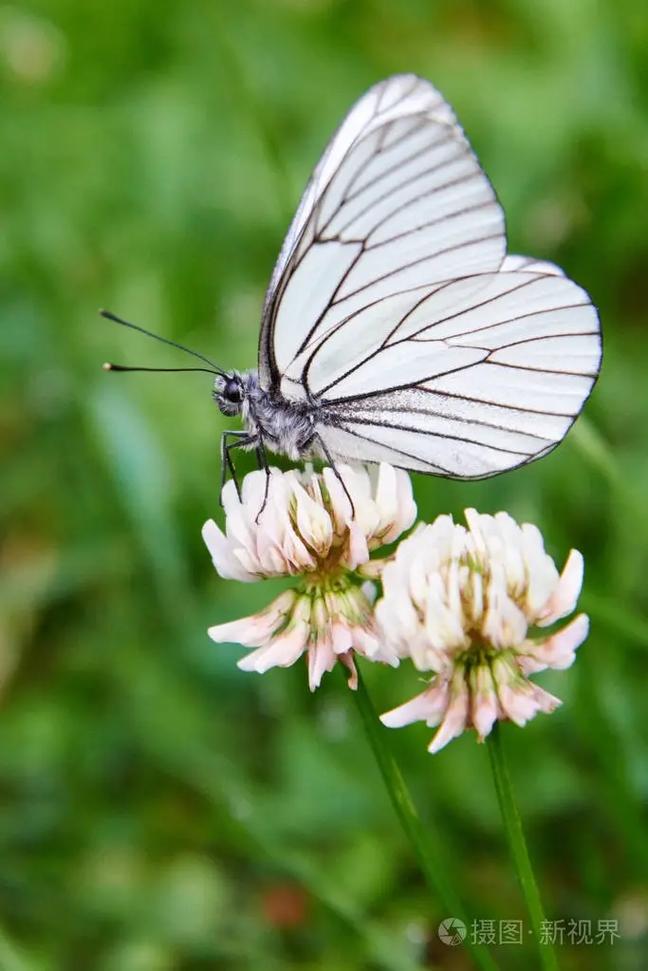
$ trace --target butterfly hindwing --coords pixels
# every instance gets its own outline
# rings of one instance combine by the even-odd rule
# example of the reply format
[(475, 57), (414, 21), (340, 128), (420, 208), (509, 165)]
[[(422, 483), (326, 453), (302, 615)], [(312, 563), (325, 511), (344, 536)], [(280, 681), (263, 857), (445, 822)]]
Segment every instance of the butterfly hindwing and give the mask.
[[(347, 351), (346, 364), (325, 388), (313, 387), (313, 393), (321, 398), (322, 438), (331, 452), (348, 458), (386, 460), (395, 464), (456, 477), (483, 477), (520, 465), (547, 453), (563, 438), (593, 386), (600, 362), (600, 339), (597, 314), (584, 290), (562, 275), (533, 273), (519, 270), (470, 277), (443, 284), (421, 299), (415, 309), (399, 320), (383, 345), (364, 356)], [(317, 376), (317, 359), (327, 346), (323, 341), (313, 359), (310, 370)], [(404, 360), (410, 355), (399, 382), (388, 379), (399, 374), (398, 359)]]

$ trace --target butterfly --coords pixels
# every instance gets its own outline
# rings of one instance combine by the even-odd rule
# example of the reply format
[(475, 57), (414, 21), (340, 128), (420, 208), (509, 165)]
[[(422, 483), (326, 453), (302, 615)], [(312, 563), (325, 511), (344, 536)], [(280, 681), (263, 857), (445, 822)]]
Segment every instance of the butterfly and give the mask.
[(602, 359), (598, 315), (587, 293), (553, 264), (528, 257), (507, 255), (504, 212), (451, 107), (428, 81), (412, 74), (399, 74), (374, 85), (354, 104), (333, 136), (308, 183), (282, 247), (265, 296), (259, 339), (258, 370), (224, 371), (199, 354), (216, 374), (212, 396), (223, 414), (242, 418), (244, 430), (224, 432), (222, 443), (223, 475), (228, 468), (236, 481), (231, 455), (233, 448), (255, 449), (260, 463), (268, 470), (266, 449), (293, 459), (319, 458), (329, 462), (388, 463), (414, 471), (462, 479), (481, 479), (524, 465), (549, 453), (565, 436), (592, 390)]

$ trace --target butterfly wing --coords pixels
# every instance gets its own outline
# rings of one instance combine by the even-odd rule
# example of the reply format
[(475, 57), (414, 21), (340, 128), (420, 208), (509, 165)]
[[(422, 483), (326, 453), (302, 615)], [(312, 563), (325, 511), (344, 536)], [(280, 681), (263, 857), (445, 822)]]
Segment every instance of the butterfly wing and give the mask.
[[(385, 461), (419, 471), (461, 478), (482, 478), (521, 465), (547, 454), (563, 439), (593, 387), (600, 366), (601, 348), (597, 313), (586, 292), (559, 272), (542, 273), (514, 270), (454, 280), (419, 293), (414, 301), (385, 307), (384, 301), (351, 321), (318, 345), (305, 372), (309, 392), (321, 401), (321, 418), (317, 431), (330, 454), (350, 460)], [(381, 335), (376, 343), (368, 339), (368, 331)]]
[(373, 87), (352, 109), (333, 138), (310, 181), (284, 244), (266, 297), (260, 339), (259, 374), (262, 387), (287, 400), (319, 402), (316, 432), (326, 454), (347, 460), (386, 461), (415, 470), (464, 478), (481, 478), (521, 465), (550, 451), (563, 438), (591, 390), (600, 366), (600, 338), (597, 314), (586, 293), (553, 264), (522, 256), (506, 256), (505, 219), (493, 190), (447, 104), (430, 84), (413, 76), (401, 74)]
[(500, 268), (501, 272), (510, 272), (520, 270), (528, 272), (532, 272), (564, 276), (564, 270), (552, 262), (537, 259), (532, 257), (517, 255), (507, 255), (504, 260)]
[(350, 111), (327, 148), (308, 185), (277, 262), (265, 301), (259, 347), (259, 376), (263, 387), (294, 399), (302, 397), (300, 370), (306, 348), (355, 310), (382, 297), (465, 273), (498, 269), (505, 255), (504, 217), (493, 190), (447, 104), (429, 83), (412, 75), (397, 75), (371, 88)]

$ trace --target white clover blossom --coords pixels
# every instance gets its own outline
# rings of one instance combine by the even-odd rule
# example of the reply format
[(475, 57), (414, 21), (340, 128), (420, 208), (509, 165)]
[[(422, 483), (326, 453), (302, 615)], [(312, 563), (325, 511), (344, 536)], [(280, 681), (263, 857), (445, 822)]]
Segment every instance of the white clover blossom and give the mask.
[(583, 580), (583, 557), (577, 550), (571, 550), (561, 575), (544, 548), (542, 535), (533, 524), (518, 525), (508, 514), (483, 515), (470, 508), (464, 513), (468, 527), (454, 523), (451, 516), (439, 516), (433, 524), (420, 527), (399, 545), (395, 556), (382, 572), (383, 596), (376, 606), (376, 620), (387, 645), (401, 657), (410, 657), (418, 670), (435, 674), (424, 692), (381, 717), (386, 726), (397, 727), (421, 720), (439, 728), (428, 749), (434, 753), (469, 727), (474, 727), (481, 742), (499, 719), (508, 719), (522, 726), (539, 711), (552, 712), (561, 701), (529, 680), (528, 675), (548, 668), (563, 669), (572, 665), (576, 650), (587, 636), (589, 623), (584, 613), (548, 636), (529, 636), (529, 628), (546, 628), (574, 611)]
[(266, 609), (255, 615), (209, 628), (209, 635), (215, 642), (237, 642), (256, 649), (238, 662), (241, 669), (263, 672), (274, 666), (288, 667), (307, 652), (310, 690), (319, 686), (323, 673), (332, 669), (338, 659), (350, 669), (350, 685), (355, 687), (354, 651), (376, 661), (398, 664), (397, 652), (383, 647), (377, 636), (373, 614), (371, 584), (358, 582), (365, 567), (369, 576), (376, 574), (376, 560), (369, 566), (370, 551), (391, 542), (412, 525), (417, 512), (408, 475), (383, 463), (375, 474), (341, 464), (337, 468), (344, 485), (330, 467), (320, 473), (270, 470), (265, 505), (266, 475), (261, 470), (245, 476), (240, 500), (232, 481), (222, 491), (227, 526), (224, 534), (211, 519), (203, 526), (203, 537), (220, 576), (249, 582), (268, 577), (299, 576), (298, 586), (281, 594)]

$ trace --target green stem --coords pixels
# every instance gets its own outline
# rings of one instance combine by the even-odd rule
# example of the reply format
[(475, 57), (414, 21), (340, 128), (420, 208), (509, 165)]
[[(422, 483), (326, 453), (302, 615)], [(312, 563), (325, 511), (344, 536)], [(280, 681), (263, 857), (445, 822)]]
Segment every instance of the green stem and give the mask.
[(447, 879), (447, 870), (438, 838), (428, 824), (424, 827), (399, 767), (387, 744), (386, 731), (380, 723), (375, 708), (359, 672), (357, 691), (352, 692), (371, 747), (391, 801), (404, 832), (410, 843), (429, 888), (442, 905), (447, 915), (461, 919), (469, 929), (464, 944), (471, 953), (475, 965), (483, 971), (497, 971), (497, 965), (485, 946), (471, 941), (469, 923), (458, 895)]
[(501, 813), (515, 869), (527, 907), (538, 949), (540, 964), (544, 971), (558, 971), (558, 964), (555, 952), (550, 943), (542, 943), (543, 937), (542, 933), (545, 916), (538, 888), (526, 843), (520, 815), (516, 804), (501, 738), (500, 728), (496, 723), (487, 742), (493, 776)]

